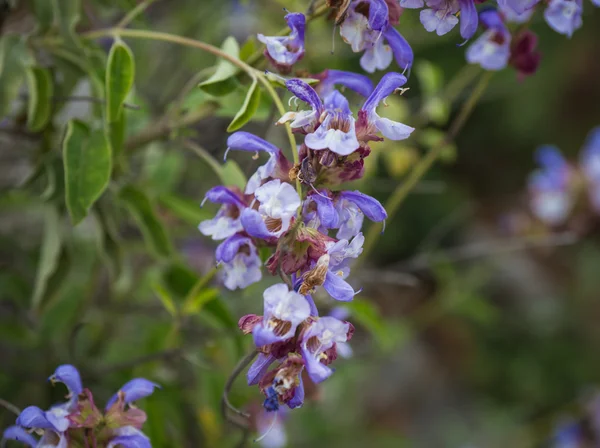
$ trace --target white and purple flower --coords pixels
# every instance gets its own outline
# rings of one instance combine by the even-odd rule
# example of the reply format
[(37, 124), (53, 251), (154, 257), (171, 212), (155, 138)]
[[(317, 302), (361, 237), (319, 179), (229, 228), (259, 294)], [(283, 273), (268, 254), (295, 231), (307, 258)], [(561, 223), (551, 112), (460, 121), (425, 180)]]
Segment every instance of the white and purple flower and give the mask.
[(291, 67), (303, 57), (305, 49), (304, 47), (306, 19), (304, 15), (300, 13), (289, 13), (284, 17), (291, 31), (289, 35), (285, 36), (265, 36), (262, 34), (258, 34), (258, 40), (266, 45), (264, 54), (275, 67), (282, 73), (290, 73)]
[(216, 249), (216, 259), (222, 268), (223, 283), (229, 290), (242, 289), (261, 280), (262, 276), (261, 268), (262, 264), (256, 247), (250, 238), (242, 234), (236, 234), (222, 242)]
[(487, 29), (466, 51), (466, 58), (469, 63), (474, 64), (478, 64), (483, 68), (487, 70), (500, 70), (507, 67), (511, 53), (511, 35), (497, 11), (490, 9), (480, 13), (480, 20)]
[(452, 30), (459, 22), (460, 15), (460, 34), (466, 41), (475, 34), (478, 24), (477, 9), (476, 11), (474, 0), (400, 0), (400, 7), (412, 9), (419, 9), (427, 6), (427, 9), (423, 9), (420, 14), (420, 20), (426, 30), (430, 32), (435, 32), (440, 36), (445, 34)]
[(211, 236), (213, 240), (221, 240), (229, 237), (244, 229), (239, 216), (246, 206), (238, 194), (227, 188), (222, 186), (218, 186), (210, 189), (206, 194), (201, 206), (207, 201), (219, 204), (223, 204), (213, 219), (207, 220), (200, 223), (198, 227), (201, 233), (207, 236)]

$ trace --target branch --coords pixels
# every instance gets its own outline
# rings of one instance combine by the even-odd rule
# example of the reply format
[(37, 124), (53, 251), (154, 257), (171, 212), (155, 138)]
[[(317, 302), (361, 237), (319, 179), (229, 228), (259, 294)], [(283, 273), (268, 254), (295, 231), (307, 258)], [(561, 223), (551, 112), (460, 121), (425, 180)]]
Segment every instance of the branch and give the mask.
[[(254, 350), (243, 358), (242, 358), (229, 377), (225, 385), (221, 402), (221, 411), (224, 418), (242, 429), (247, 430), (249, 427), (249, 421), (250, 415), (234, 407), (229, 400), (229, 394), (233, 385), (233, 384), (239, 375), (254, 359), (258, 355), (258, 351)], [(232, 411), (236, 417), (232, 418), (227, 411), (228, 410)], [(246, 420), (243, 423), (241, 419)]]

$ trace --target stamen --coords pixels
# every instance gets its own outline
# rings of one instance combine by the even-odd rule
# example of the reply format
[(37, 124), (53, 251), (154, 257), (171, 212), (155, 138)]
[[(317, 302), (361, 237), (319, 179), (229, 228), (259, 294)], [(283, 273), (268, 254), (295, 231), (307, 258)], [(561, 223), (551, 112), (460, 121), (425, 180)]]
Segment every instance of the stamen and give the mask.
[(223, 160), (225, 163), (229, 152), (231, 148), (229, 147), (228, 147), (225, 152), (224, 155)]
[(252, 157), (253, 160), (257, 160), (259, 157), (259, 153), (257, 150), (254, 155)]
[(333, 200), (331, 198), (321, 193), (316, 189), (312, 183), (307, 184), (309, 185), (314, 192), (320, 196), (329, 200)]
[(206, 196), (202, 201), (200, 205), (200, 208), (202, 208), (208, 199)]
[(283, 7), (283, 10), (287, 13), (289, 14), (291, 12), (285, 7)]
[(384, 220), (382, 225), (382, 229), (381, 233), (382, 235), (385, 231), (386, 225), (386, 221)]
[(277, 420), (278, 414), (279, 413), (275, 412), (274, 416), (271, 422), (269, 427), (265, 433), (258, 438), (254, 440), (254, 443), (260, 442), (262, 440), (267, 436), (274, 427)]
[(297, 98), (293, 95), (289, 98), (288, 103), (288, 107), (291, 108), (291, 102), (295, 99), (293, 98)]

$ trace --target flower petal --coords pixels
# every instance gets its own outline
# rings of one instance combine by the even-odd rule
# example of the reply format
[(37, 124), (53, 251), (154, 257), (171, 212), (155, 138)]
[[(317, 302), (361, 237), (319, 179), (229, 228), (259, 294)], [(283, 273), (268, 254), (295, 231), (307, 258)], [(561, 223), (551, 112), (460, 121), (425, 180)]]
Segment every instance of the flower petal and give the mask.
[(275, 357), (270, 354), (259, 353), (257, 358), (250, 367), (246, 375), (247, 379), (248, 386), (258, 384), (264, 375), (267, 371), (270, 365), (275, 361)]
[(249, 208), (246, 208), (242, 213), (240, 217), (241, 224), (246, 232), (251, 236), (258, 238), (264, 239), (268, 239), (276, 236), (268, 230), (264, 221), (261, 214), (257, 211)]
[(118, 447), (123, 448), (151, 448), (151, 443), (148, 437), (138, 429), (132, 426), (127, 426), (115, 429), (116, 436), (111, 439), (106, 448), (114, 448)]
[(204, 198), (203, 202), (207, 200), (213, 203), (225, 204), (236, 205), (240, 207), (246, 206), (236, 194), (226, 187), (222, 186), (216, 186), (207, 191)]
[(303, 81), (299, 79), (291, 79), (286, 82), (286, 87), (291, 93), (304, 102), (310, 105), (313, 110), (321, 111), (323, 107), (321, 100), (316, 92), (310, 85)]
[(370, 114), (375, 111), (380, 102), (393, 93), (398, 88), (405, 84), (407, 80), (405, 76), (399, 73), (389, 72), (384, 75), (381, 80), (372, 93), (367, 99), (363, 105), (361, 110), (363, 110)]
[(388, 27), (389, 23), (389, 9), (385, 0), (371, 0), (369, 4), (369, 13), (368, 22), (371, 29), (373, 30), (382, 32)]
[[(143, 378), (137, 378), (132, 380), (131, 380), (121, 387), (119, 391), (125, 393), (124, 403), (128, 404), (151, 395), (154, 391), (155, 388), (160, 388), (160, 385)], [(118, 392), (110, 399), (106, 406), (106, 409), (110, 408), (118, 398)]]
[(31, 448), (37, 448), (38, 441), (30, 434), (20, 426), (13, 425), (5, 429), (3, 433), (2, 440), (12, 440), (20, 442), (27, 445)]
[(373, 73), (377, 70), (385, 70), (390, 64), (393, 57), (393, 53), (391, 47), (384, 44), (384, 39), (379, 39), (375, 44), (365, 50), (360, 60), (360, 64), (363, 69), (369, 73)]
[(294, 396), (286, 403), (290, 409), (294, 409), (302, 406), (304, 402), (305, 392), (302, 377), (303, 376), (299, 375), (299, 382), (298, 386), (294, 389)]
[(328, 69), (323, 72), (324, 78), (320, 85), (321, 90), (323, 97), (324, 97), (333, 90), (335, 85), (341, 85), (350, 89), (358, 93), (364, 97), (368, 97), (371, 93), (373, 89), (373, 85), (371, 80), (367, 76), (351, 72), (338, 70)]
[(255, 249), (251, 239), (241, 234), (236, 234), (223, 241), (216, 249), (216, 261), (231, 262), (238, 253), (241, 247), (247, 244), (251, 249)]
[(20, 426), (25, 428), (46, 429), (55, 429), (51, 422), (49, 422), (44, 411), (36, 406), (29, 406), (22, 411), (17, 418), (16, 423)]
[(330, 296), (336, 300), (345, 302), (353, 300), (355, 293), (354, 289), (341, 277), (330, 271), (328, 271), (326, 275), (325, 281), (322, 287), (328, 292)]
[(60, 382), (64, 384), (72, 395), (79, 395), (83, 390), (83, 388), (79, 372), (74, 366), (70, 365), (60, 365), (55, 371), (49, 378), (50, 381), (55, 382)]
[(343, 191), (340, 193), (340, 197), (356, 204), (365, 215), (371, 220), (375, 222), (379, 222), (384, 220), (388, 217), (385, 209), (379, 201), (372, 197), (362, 193), (357, 190), (355, 191)]
[[(384, 36), (393, 53), (398, 65), (402, 70), (406, 70), (413, 66), (414, 55), (412, 49), (406, 40), (395, 28), (390, 26), (384, 33)], [(402, 84), (406, 83), (406, 79)]]
[(227, 147), (234, 150), (239, 150), (251, 152), (257, 152), (264, 151), (275, 155), (279, 150), (276, 146), (257, 136), (247, 132), (239, 131), (230, 135), (227, 140)]
[(461, 36), (465, 39), (470, 39), (475, 33), (477, 29), (478, 25), (478, 16), (477, 11), (475, 7), (474, 0), (458, 0), (460, 7), (460, 32)]
[(337, 211), (335, 207), (334, 201), (328, 198), (322, 196), (318, 194), (313, 194), (309, 196), (317, 205), (317, 214), (319, 218), (321, 225), (329, 229), (337, 228), (339, 224), (339, 216)]

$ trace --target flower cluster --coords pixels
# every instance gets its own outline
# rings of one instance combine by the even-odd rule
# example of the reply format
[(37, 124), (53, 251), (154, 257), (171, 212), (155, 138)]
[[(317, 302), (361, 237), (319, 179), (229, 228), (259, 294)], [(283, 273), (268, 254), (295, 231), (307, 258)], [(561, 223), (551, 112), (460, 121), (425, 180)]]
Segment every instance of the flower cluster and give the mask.
[[(60, 365), (49, 379), (53, 383), (62, 382), (68, 389), (67, 401), (53, 406), (45, 411), (36, 406), (29, 406), (22, 411), (16, 421), (16, 425), (7, 428), (3, 434), (3, 439), (18, 441), (32, 448), (100, 447), (105, 448), (151, 448), (150, 440), (140, 431), (146, 419), (146, 414), (141, 410), (133, 406), (133, 402), (151, 395), (158, 385), (148, 380), (141, 378), (134, 379), (125, 384), (107, 403), (103, 412), (96, 407), (91, 391), (83, 387), (78, 369), (71, 365)], [(32, 433), (42, 436), (39, 441)]]
[(466, 58), (469, 63), (478, 64), (486, 70), (500, 70), (505, 68), (509, 65), (516, 69), (520, 77), (534, 74), (539, 66), (541, 55), (536, 49), (537, 45), (537, 36), (529, 30), (520, 31), (513, 37), (508, 28), (507, 23), (515, 22), (519, 23), (524, 19), (514, 14), (508, 14), (502, 10), (487, 9), (480, 13), (480, 20), (485, 30), (483, 34), (467, 49)]
[(553, 227), (564, 224), (573, 212), (576, 206), (581, 206), (580, 196), (587, 195), (590, 206), (592, 211), (596, 214), (600, 213), (600, 127), (596, 127), (590, 133), (581, 151), (579, 165), (571, 164), (563, 157), (558, 148), (551, 146), (541, 146), (536, 153), (536, 158), (540, 168), (529, 176), (528, 187), (532, 213), (545, 224)]
[[(199, 229), (203, 234), (222, 241), (216, 250), (216, 258), (221, 267), (224, 284), (229, 289), (244, 288), (262, 278), (262, 263), (259, 255), (266, 248), (273, 252), (266, 262), (266, 270), (273, 275), (279, 275), (283, 281), (264, 290), (264, 309), (262, 315), (246, 315), (239, 320), (239, 327), (246, 335), (251, 333), (259, 355), (247, 374), (248, 385), (258, 384), (265, 397), (264, 408), (273, 412), (283, 404), (294, 408), (302, 405), (304, 398), (303, 373), (311, 382), (320, 383), (333, 373), (329, 365), (338, 357), (338, 349), (351, 338), (354, 327), (340, 316), (320, 316), (311, 295), (321, 286), (333, 299), (344, 302), (351, 301), (356, 292), (346, 280), (350, 273), (350, 262), (361, 254), (364, 238), (361, 232), (364, 216), (375, 222), (383, 222), (388, 215), (377, 200), (358, 191), (335, 191), (331, 188), (344, 182), (362, 177), (364, 170), (364, 158), (370, 154), (369, 141), (402, 140), (410, 135), (414, 128), (379, 116), (377, 106), (407, 82), (400, 73), (387, 73), (374, 89), (367, 77), (346, 72), (329, 70), (315, 76), (320, 82), (316, 90), (300, 79), (288, 79), (285, 86), (293, 95), (290, 101), (305, 103), (309, 108), (286, 112), (277, 123), (289, 123), (294, 133), (305, 137), (298, 149), (297, 163), (292, 165), (275, 145), (247, 132), (236, 132), (228, 138), (228, 149), (268, 155), (267, 161), (252, 175), (243, 191), (222, 186), (211, 188), (205, 200), (222, 205), (215, 217), (200, 224)], [(367, 97), (355, 117), (345, 96), (334, 87), (339, 84)]]

